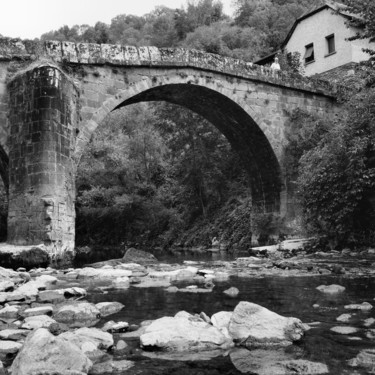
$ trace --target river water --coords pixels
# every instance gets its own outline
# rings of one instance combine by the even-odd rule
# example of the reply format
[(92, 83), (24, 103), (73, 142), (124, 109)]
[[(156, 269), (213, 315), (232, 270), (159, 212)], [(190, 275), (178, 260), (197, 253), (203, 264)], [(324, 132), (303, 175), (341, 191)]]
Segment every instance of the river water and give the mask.
[[(105, 294), (93, 291), (87, 296), (90, 302), (118, 301), (124, 304), (125, 308), (117, 314), (111, 316), (106, 320), (125, 321), (131, 324), (138, 324), (145, 320), (175, 315), (179, 311), (184, 310), (194, 314), (204, 312), (209, 316), (220, 311), (232, 311), (240, 301), (249, 301), (263, 306), (284, 316), (297, 317), (305, 323), (312, 324), (313, 328), (308, 331), (302, 341), (282, 351), (285, 358), (302, 359), (326, 364), (331, 375), (367, 374), (363, 369), (350, 367), (347, 361), (353, 358), (363, 349), (375, 348), (375, 330), (371, 339), (366, 336), (373, 327), (364, 327), (364, 319), (375, 318), (375, 308), (368, 311), (348, 311), (343, 307), (348, 304), (367, 302), (374, 304), (375, 290), (375, 277), (329, 276), (277, 277), (263, 277), (257, 278), (231, 277), (228, 281), (216, 282), (212, 292), (200, 294), (188, 293), (171, 293), (162, 288), (139, 288), (133, 287), (123, 290), (110, 290)], [(125, 374), (198, 374), (257, 374), (256, 368), (274, 356), (274, 351), (265, 352), (262, 359), (262, 352), (241, 350), (240, 356), (237, 355), (239, 349), (234, 349), (232, 353), (222, 352), (212, 359), (187, 361), (183, 358), (175, 357), (171, 360), (150, 358), (136, 348), (137, 344), (125, 355), (116, 359), (131, 359), (136, 365)], [(345, 292), (334, 295), (327, 295), (315, 289), (323, 284), (338, 284), (346, 287)], [(347, 335), (339, 334), (330, 330), (335, 326), (348, 326), (358, 328), (357, 332)], [(232, 286), (237, 287), (241, 293), (235, 298), (226, 296), (223, 291)], [(351, 313), (352, 317), (348, 323), (341, 323), (335, 319), (343, 313)], [(210, 266), (210, 261), (207, 262), (201, 266)], [(103, 319), (97, 326), (101, 327), (104, 323)], [(174, 262), (183, 260), (174, 257)]]

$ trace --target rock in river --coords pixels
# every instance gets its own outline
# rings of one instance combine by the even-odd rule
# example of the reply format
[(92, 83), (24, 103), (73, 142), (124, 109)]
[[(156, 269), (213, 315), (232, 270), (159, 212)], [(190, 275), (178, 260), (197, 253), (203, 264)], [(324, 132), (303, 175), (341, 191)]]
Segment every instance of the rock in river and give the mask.
[(59, 375), (72, 374), (87, 374), (92, 367), (92, 363), (75, 344), (69, 342), (57, 336), (52, 335), (47, 329), (42, 328), (36, 330), (29, 335), (26, 340), (22, 349), (20, 350), (11, 367), (12, 374), (17, 375), (44, 374), (55, 374)]
[(118, 312), (124, 308), (124, 305), (118, 302), (102, 302), (95, 305), (98, 310), (99, 310), (102, 317), (108, 316), (114, 314)]
[(250, 347), (255, 346), (286, 345), (292, 344), (292, 342), (301, 339), (306, 329), (305, 325), (298, 318), (284, 317), (261, 306), (250, 302), (242, 301), (236, 307), (231, 318), (229, 325), (229, 332), (235, 341), (239, 342), (243, 345)]
[(286, 353), (282, 350), (257, 349), (250, 351), (246, 349), (239, 348), (232, 351), (230, 354), (231, 361), (238, 370), (243, 373), (253, 373), (259, 375), (315, 375), (328, 374), (329, 372), (328, 368), (325, 364), (301, 359), (293, 359), (291, 355)]
[(331, 294), (341, 293), (341, 292), (345, 291), (345, 287), (335, 284), (331, 284), (333, 285), (321, 285), (316, 288), (318, 290), (324, 293)]
[(165, 317), (155, 320), (145, 329), (145, 333), (140, 336), (141, 345), (145, 348), (150, 347), (156, 347), (160, 349), (174, 351), (207, 350), (222, 348), (227, 348), (231, 346), (233, 341), (224, 336), (220, 330), (205, 322), (199, 318), (194, 317), (189, 314), (179, 314), (175, 317)]
[(71, 302), (63, 305), (57, 310), (53, 316), (57, 322), (66, 324), (70, 327), (77, 327), (92, 326), (96, 324), (100, 318), (100, 311), (93, 304), (86, 302)]

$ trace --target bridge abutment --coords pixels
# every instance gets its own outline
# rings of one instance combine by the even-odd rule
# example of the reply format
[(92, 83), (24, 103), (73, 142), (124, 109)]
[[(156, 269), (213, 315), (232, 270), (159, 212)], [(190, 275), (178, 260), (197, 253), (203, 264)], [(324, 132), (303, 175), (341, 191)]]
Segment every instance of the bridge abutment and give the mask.
[(35, 68), (19, 74), (9, 83), (9, 120), (10, 124), (9, 177), (8, 243), (19, 245), (28, 245), (45, 244), (51, 255), (57, 255), (74, 249), (75, 224), (75, 165), (71, 155), (74, 148), (75, 133), (77, 126), (77, 107), (78, 93), (72, 81), (56, 67), (47, 65)]

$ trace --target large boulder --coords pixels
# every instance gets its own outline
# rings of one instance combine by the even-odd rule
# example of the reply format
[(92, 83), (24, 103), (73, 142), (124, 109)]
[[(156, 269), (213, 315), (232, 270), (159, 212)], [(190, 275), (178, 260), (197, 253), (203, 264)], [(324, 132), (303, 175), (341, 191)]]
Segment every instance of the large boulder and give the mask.
[(113, 346), (114, 342), (111, 334), (103, 331), (96, 328), (80, 328), (74, 331), (65, 332), (59, 335), (59, 337), (65, 340), (78, 346), (83, 353), (95, 363), (96, 358), (100, 357), (105, 353), (100, 353), (100, 350), (104, 350), (108, 349)]
[(95, 325), (100, 319), (100, 311), (94, 306), (96, 305), (86, 302), (70, 302), (72, 303), (65, 304), (58, 308), (54, 314), (53, 317), (57, 322), (65, 324), (72, 328), (77, 327), (89, 327)]
[(157, 263), (158, 261), (155, 256), (147, 252), (133, 248), (129, 248), (126, 252), (122, 259), (122, 262), (127, 263), (135, 263), (142, 264)]
[(188, 314), (178, 314), (174, 317), (164, 317), (156, 320), (146, 327), (145, 332), (140, 336), (141, 346), (145, 348), (152, 347), (172, 351), (207, 350), (211, 350), (221, 348), (227, 348), (233, 345), (232, 340), (227, 338), (219, 329), (205, 322), (201, 319)]
[(52, 335), (47, 329), (41, 328), (31, 333), (27, 338), (21, 350), (20, 350), (11, 367), (12, 374), (17, 375), (45, 374), (64, 375), (87, 374), (92, 367), (92, 363), (75, 344), (67, 341), (57, 336)]
[(239, 348), (230, 352), (230, 358), (234, 366), (242, 373), (255, 373), (258, 375), (311, 375), (329, 374), (329, 370), (325, 364), (301, 359), (294, 359), (291, 354), (286, 353), (283, 350), (261, 349), (250, 350)]
[(242, 301), (236, 307), (231, 318), (229, 325), (229, 332), (234, 341), (248, 347), (280, 345), (288, 345), (302, 338), (306, 327), (299, 319), (284, 317), (261, 306), (250, 302)]

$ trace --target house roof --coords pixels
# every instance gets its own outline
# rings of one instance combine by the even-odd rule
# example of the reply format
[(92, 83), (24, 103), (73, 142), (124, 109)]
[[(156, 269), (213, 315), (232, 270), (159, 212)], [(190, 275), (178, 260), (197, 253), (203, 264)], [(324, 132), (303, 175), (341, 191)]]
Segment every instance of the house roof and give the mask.
[(330, 9), (336, 13), (337, 14), (349, 19), (354, 18), (359, 18), (358, 15), (355, 15), (348, 12), (345, 12), (346, 6), (343, 4), (332, 1), (326, 1), (325, 4), (318, 7), (306, 13), (297, 19), (294, 23), (292, 27), (286, 37), (281, 46), (281, 48), (284, 48), (288, 42), (295, 30), (299, 23), (305, 19), (306, 19), (319, 12), (326, 9)]
[(261, 65), (271, 64), (276, 56), (277, 52), (274, 52), (270, 54), (259, 59), (253, 62), (256, 64)]
[[(356, 15), (345, 11), (346, 5), (339, 3), (334, 1), (326, 0), (324, 4), (304, 14), (296, 20), (291, 28), (282, 44), (281, 43), (280, 49), (283, 50), (300, 22), (325, 9), (330, 9), (334, 12), (348, 19), (357, 18), (361, 18)], [(274, 52), (255, 61), (256, 64), (263, 65), (267, 64), (273, 61), (273, 58), (276, 56), (277, 52)]]

